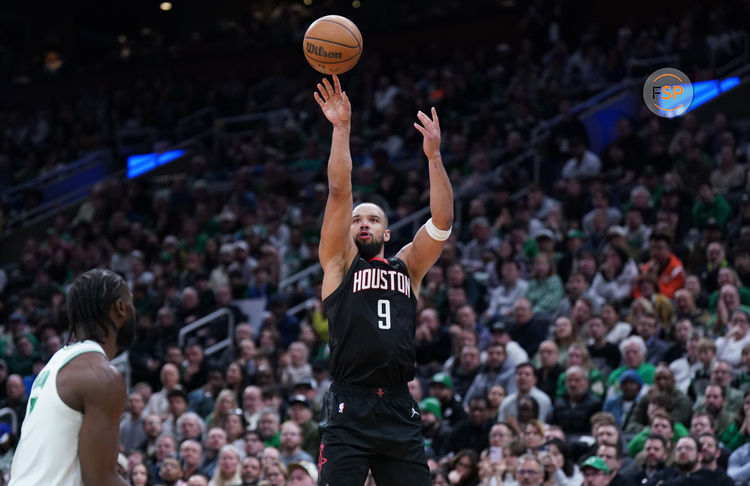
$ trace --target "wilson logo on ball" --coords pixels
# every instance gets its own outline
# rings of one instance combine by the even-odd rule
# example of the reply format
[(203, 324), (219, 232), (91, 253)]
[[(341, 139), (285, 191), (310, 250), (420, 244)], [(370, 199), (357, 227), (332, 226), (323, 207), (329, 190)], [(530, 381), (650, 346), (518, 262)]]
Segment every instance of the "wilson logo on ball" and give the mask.
[(342, 53), (338, 52), (326, 51), (323, 46), (317, 46), (307, 41), (306, 45), (306, 49), (309, 54), (320, 57), (332, 59), (342, 59)]
[(347, 18), (336, 15), (328, 15), (318, 19), (310, 25), (304, 36), (303, 43), (303, 54), (310, 65), (318, 71), (324, 74), (342, 74), (351, 69), (358, 61), (362, 53), (362, 37), (356, 25)]

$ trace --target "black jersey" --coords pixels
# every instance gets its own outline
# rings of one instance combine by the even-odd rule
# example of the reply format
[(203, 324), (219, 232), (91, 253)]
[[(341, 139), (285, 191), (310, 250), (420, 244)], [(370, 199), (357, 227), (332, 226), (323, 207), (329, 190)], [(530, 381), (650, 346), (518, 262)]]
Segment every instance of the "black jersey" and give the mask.
[(398, 257), (387, 260), (377, 257), (367, 261), (358, 254), (337, 289), (322, 302), (329, 322), (330, 370), (332, 378), (339, 383), (366, 386), (385, 386), (404, 385), (415, 377), (415, 338), (417, 298), (414, 294), (406, 265)]

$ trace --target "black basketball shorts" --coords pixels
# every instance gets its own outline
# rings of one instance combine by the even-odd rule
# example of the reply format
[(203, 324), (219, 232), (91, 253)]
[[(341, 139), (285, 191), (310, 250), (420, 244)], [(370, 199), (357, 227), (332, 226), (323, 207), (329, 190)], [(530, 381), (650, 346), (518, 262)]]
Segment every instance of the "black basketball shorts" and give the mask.
[(406, 387), (364, 387), (334, 383), (325, 395), (319, 427), (321, 440), (318, 462), (319, 474), (318, 486), (362, 486), (370, 469), (378, 486), (427, 486), (432, 484), (421, 432), (421, 420), (418, 405)]

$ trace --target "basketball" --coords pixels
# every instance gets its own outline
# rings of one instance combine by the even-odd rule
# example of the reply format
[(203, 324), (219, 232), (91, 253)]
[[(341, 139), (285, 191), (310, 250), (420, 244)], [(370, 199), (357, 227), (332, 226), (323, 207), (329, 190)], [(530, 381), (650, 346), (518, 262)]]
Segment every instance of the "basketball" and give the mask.
[(342, 74), (351, 69), (358, 61), (362, 52), (362, 37), (359, 30), (353, 22), (344, 17), (336, 15), (329, 15), (320, 18), (313, 22), (306, 31), (303, 42), (303, 50), (305, 57), (312, 67), (323, 74)]

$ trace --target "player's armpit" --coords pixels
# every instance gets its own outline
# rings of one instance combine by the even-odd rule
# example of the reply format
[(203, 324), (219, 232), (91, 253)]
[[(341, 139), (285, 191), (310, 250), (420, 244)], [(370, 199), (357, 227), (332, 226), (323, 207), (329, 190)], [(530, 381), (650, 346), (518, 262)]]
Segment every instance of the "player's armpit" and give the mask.
[(422, 279), (427, 272), (435, 263), (438, 259), (442, 251), (445, 241), (438, 241), (430, 237), (423, 225), (418, 231), (412, 242), (403, 247), (397, 256), (406, 264), (415, 291), (417, 291)]
[(113, 366), (107, 364), (88, 370), (82, 378), (81, 394), (84, 410), (84, 416), (79, 439), (79, 457), (83, 482), (87, 486), (127, 486), (126, 482), (117, 474), (116, 463), (119, 450), (119, 420), (124, 408), (126, 396), (126, 389), (123, 377)]

